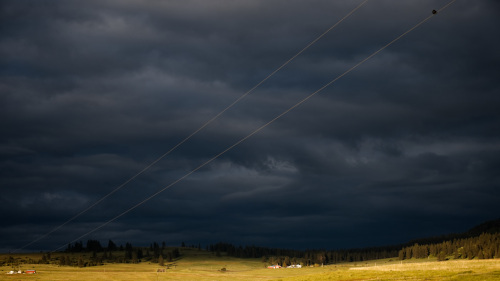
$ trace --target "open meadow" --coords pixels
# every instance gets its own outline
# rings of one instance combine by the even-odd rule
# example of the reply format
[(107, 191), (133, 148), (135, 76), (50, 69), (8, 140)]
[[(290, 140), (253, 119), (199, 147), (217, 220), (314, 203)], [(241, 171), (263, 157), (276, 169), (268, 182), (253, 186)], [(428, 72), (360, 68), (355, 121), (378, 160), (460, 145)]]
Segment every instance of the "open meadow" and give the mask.
[[(99, 266), (85, 267), (59, 266), (55, 264), (33, 264), (28, 262), (41, 259), (42, 254), (0, 254), (0, 261), (13, 257), (20, 262), (13, 266), (5, 264), (0, 267), (0, 280), (90, 280), (94, 281), (105, 280), (149, 280), (285, 280), (500, 280), (500, 259), (480, 260), (452, 260), (440, 262), (434, 260), (420, 259), (406, 260), (402, 262), (395, 259), (388, 259), (363, 262), (336, 264), (319, 267), (268, 269), (266, 264), (260, 259), (241, 259), (224, 256), (218, 257), (206, 251), (188, 250), (183, 250), (180, 258), (161, 267), (157, 263), (143, 262), (137, 264), (125, 263), (110, 263)], [(37, 274), (6, 274), (14, 269), (24, 271), (32, 269), (36, 270)], [(58, 253), (53, 253), (52, 258), (57, 260)], [(159, 268), (163, 269), (168, 267), (164, 272), (157, 272)]]

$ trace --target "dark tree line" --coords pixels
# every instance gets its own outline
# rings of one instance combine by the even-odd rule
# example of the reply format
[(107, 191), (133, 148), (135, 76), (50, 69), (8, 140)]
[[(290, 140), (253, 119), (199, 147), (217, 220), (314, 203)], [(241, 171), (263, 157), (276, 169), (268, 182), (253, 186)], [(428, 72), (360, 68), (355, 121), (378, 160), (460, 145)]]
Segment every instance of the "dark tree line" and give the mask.
[[(88, 240), (85, 247), (83, 241), (77, 242), (73, 244), (68, 244), (67, 248), (66, 248), (65, 252), (71, 253), (90, 252), (114, 251), (118, 250), (118, 249), (114, 243), (110, 240), (109, 240), (107, 248), (101, 246), (101, 245), (100, 241), (96, 240)], [(123, 246), (122, 249), (123, 251)]]
[(299, 257), (303, 256), (303, 251), (287, 249), (271, 248), (262, 247), (254, 246), (247, 246), (243, 247), (241, 246), (237, 247), (229, 243), (220, 242), (216, 244), (211, 244), (208, 246), (208, 250), (215, 253), (219, 255), (223, 252), (229, 256), (241, 258), (260, 258), (263, 256), (294, 256)]
[(378, 259), (397, 257), (400, 246), (377, 247), (357, 249), (337, 250), (303, 250), (305, 251), (289, 249), (270, 248), (253, 246), (238, 247), (228, 243), (217, 243), (208, 246), (208, 250), (219, 256), (223, 253), (229, 256), (241, 258), (262, 258), (262, 261), (271, 264), (278, 264), (282, 266), (286, 266), (294, 264), (301, 264), (305, 266), (316, 265), (322, 265), (346, 262), (354, 262)]
[[(152, 243), (149, 247), (135, 247), (130, 243), (118, 246), (111, 240), (108, 241), (107, 247), (103, 247), (99, 241), (95, 240), (88, 240), (85, 245), (82, 241), (69, 244), (65, 252), (72, 255), (63, 256), (58, 258), (58, 264), (62, 266), (76, 266), (81, 267), (101, 265), (105, 263), (138, 263), (142, 261), (149, 261), (163, 265), (164, 262), (171, 262), (175, 259), (180, 257), (180, 252), (178, 248), (168, 250), (164, 241), (161, 246), (156, 242)], [(86, 253), (90, 253), (90, 258), (84, 259), (82, 255)], [(50, 257), (49, 259), (45, 258), (41, 263), (49, 263)], [(81, 253), (77, 257), (74, 256), (75, 253)]]

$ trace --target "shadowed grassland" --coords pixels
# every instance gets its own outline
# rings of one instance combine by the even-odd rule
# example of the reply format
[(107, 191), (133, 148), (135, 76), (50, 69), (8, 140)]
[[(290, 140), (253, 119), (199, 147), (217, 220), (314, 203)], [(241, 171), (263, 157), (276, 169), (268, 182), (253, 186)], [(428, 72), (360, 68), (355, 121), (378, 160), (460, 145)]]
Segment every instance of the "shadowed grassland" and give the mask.
[[(384, 260), (330, 265), (322, 267), (312, 267), (297, 269), (266, 269), (267, 264), (258, 259), (241, 259), (224, 256), (218, 257), (206, 251), (182, 250), (182, 257), (167, 264), (169, 268), (166, 272), (156, 273), (157, 269), (164, 268), (155, 263), (144, 262), (136, 264), (106, 264), (101, 266), (85, 267), (58, 266), (54, 264), (32, 264), (20, 263), (16, 265), (20, 270), (36, 269), (38, 274), (32, 275), (21, 274), (9, 275), (5, 273), (13, 269), (13, 265), (5, 265), (0, 267), (0, 280), (90, 280), (94, 281), (105, 280), (152, 280), (295, 280), (421, 280), (500, 280), (500, 260), (453, 260), (440, 262), (424, 259), (415, 259), (402, 261)], [(0, 259), (4, 259), (10, 256), (24, 260), (37, 259), (42, 254), (2, 254)], [(53, 258), (59, 254), (53, 253)], [(225, 267), (227, 271), (220, 271)]]

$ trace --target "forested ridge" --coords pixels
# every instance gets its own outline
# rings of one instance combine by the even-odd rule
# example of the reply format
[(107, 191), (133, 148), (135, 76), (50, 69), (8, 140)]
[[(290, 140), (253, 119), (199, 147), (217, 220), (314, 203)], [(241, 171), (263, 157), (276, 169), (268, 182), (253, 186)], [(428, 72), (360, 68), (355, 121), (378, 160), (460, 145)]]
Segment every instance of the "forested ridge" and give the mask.
[(398, 256), (400, 260), (415, 258), (427, 258), (431, 256), (436, 257), (441, 261), (447, 259), (451, 256), (455, 259), (475, 259), (473, 258), (483, 259), (500, 258), (500, 233), (484, 233), (476, 237), (448, 240), (440, 243), (426, 244), (420, 245), (417, 243), (412, 246), (405, 247), (399, 251)]
[(437, 257), (438, 260), (444, 260), (451, 257), (454, 259), (475, 259), (473, 258), (483, 259), (500, 258), (500, 219), (483, 223), (463, 233), (453, 234), (410, 241), (407, 245), (400, 250), (398, 254), (399, 259), (424, 258), (431, 256)]

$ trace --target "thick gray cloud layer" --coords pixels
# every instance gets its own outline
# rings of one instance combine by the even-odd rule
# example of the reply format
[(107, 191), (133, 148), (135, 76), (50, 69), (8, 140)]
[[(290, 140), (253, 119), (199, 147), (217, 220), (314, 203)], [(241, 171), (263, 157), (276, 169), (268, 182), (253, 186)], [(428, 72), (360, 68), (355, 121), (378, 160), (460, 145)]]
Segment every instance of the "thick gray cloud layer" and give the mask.
[[(227, 241), (231, 243), (294, 248), (341, 248), (398, 243), (419, 237), (463, 230), (485, 220), (498, 218), (500, 151), (499, 85), (500, 72), (499, 3), (492, 1), (458, 1), (373, 58), (267, 128), (150, 201), (85, 238), (147, 244), (153, 241), (165, 241), (169, 244)], [(348, 1), (116, 1), (2, 1), (0, 19), (0, 112), (2, 136), (0, 143), (0, 209), (2, 224), (0, 250), (14, 250), (53, 229), (126, 181), (226, 107), (363, 1)], [(28, 248), (49, 250), (65, 244), (100, 225), (191, 171), (400, 35), (449, 1), (410, 1), (372, 0), (233, 108), (135, 180), (79, 218)]]

